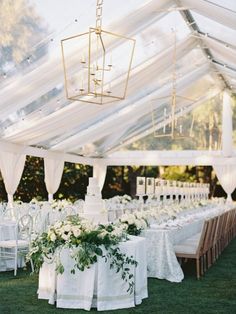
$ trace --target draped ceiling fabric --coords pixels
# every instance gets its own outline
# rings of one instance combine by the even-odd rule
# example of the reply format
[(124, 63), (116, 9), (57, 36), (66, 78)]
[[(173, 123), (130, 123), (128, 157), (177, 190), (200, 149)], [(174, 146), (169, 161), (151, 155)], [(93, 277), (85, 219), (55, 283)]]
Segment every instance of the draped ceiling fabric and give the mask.
[(13, 196), (17, 188), (21, 178), (23, 172), (26, 156), (26, 155), (21, 152), (17, 153), (5, 152), (0, 151), (0, 168), (4, 183), (7, 193), (9, 206), (12, 207), (13, 201)]
[(46, 188), (48, 192), (48, 200), (51, 201), (53, 200), (53, 194), (58, 190), (63, 172), (64, 166), (64, 160), (62, 159), (56, 159), (52, 157), (45, 157), (44, 160), (44, 168), (45, 180)]
[(223, 156), (227, 157), (231, 157), (233, 154), (233, 146), (232, 119), (232, 114), (231, 99), (228, 93), (226, 91), (223, 96), (223, 108), (222, 135), (222, 150)]
[(105, 181), (107, 170), (107, 166), (102, 163), (98, 161), (98, 162), (95, 163), (93, 167), (93, 177), (96, 177), (97, 179), (100, 190), (101, 191), (102, 191)]
[[(103, 3), (103, 28), (136, 39), (135, 53), (129, 80), (126, 99), (102, 106), (69, 101), (65, 97), (60, 41), (64, 38), (87, 31), (89, 26), (94, 25), (96, 0), (74, 1), (73, 11), (68, 6), (68, 1), (62, 0), (59, 7), (56, 0), (46, 1), (32, 0), (42, 19), (52, 27), (52, 32), (32, 48), (24, 58), (40, 54), (37, 49), (42, 45), (45, 55), (37, 60), (33, 58), (23, 66), (10, 64), (5, 60), (6, 68), (0, 70), (0, 138), (3, 142), (26, 147), (27, 152), (40, 157), (47, 157), (46, 151), (66, 156), (64, 160), (94, 165), (94, 172), (99, 178), (101, 190), (105, 179), (105, 165), (114, 164), (113, 156), (122, 164), (126, 161), (131, 164), (164, 162), (164, 158), (151, 159), (138, 152), (133, 160), (123, 155), (123, 150), (130, 144), (145, 137), (153, 132), (150, 109), (150, 99), (159, 98), (154, 105), (154, 110), (159, 111), (163, 105), (161, 98), (170, 94), (173, 68), (173, 29), (177, 30), (176, 39), (177, 94), (194, 100), (190, 103), (183, 101), (179, 104), (180, 116), (207, 102), (218, 97), (227, 88), (229, 95), (236, 93), (236, 1), (204, 0), (136, 0), (124, 1), (108, 0)], [(225, 95), (222, 115), (224, 122), (222, 151), (211, 152), (212, 160), (205, 151), (206, 159), (200, 158), (201, 152), (190, 154), (184, 160), (190, 164), (217, 164), (214, 159), (218, 153), (223, 157), (236, 157), (232, 147), (231, 130), (229, 98)], [(50, 196), (57, 190), (62, 171), (62, 161), (47, 159), (45, 163), (45, 179)], [(117, 57), (113, 60), (120, 63), (125, 56), (121, 45), (110, 40), (107, 44), (107, 50), (118, 48)], [(113, 78), (111, 83), (115, 92), (124, 82), (124, 77), (118, 73)], [(78, 51), (86, 48), (78, 45), (77, 50), (73, 49), (69, 53), (71, 69), (75, 67), (74, 61), (78, 58)], [(161, 129), (166, 123), (162, 116), (154, 128)], [(181, 154), (178, 158), (166, 159), (166, 164), (181, 160)], [(61, 24), (57, 27), (49, 24), (57, 19)], [(55, 10), (47, 9), (48, 4), (55, 3)], [(75, 12), (79, 12), (77, 18), (80, 23), (75, 23)], [(50, 12), (57, 16), (58, 19), (50, 18)], [(152, 157), (152, 153), (146, 155)], [(68, 14), (64, 14), (66, 9)]]
[(221, 185), (227, 194), (227, 201), (232, 201), (232, 199), (231, 195), (235, 189), (236, 187), (236, 164), (232, 165), (226, 164), (224, 165), (214, 165), (214, 169), (216, 173), (218, 179)]

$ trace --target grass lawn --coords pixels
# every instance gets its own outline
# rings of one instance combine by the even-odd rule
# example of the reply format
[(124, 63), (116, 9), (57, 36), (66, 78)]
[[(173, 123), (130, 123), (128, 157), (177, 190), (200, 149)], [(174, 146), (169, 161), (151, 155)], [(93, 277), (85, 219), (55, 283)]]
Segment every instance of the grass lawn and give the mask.
[[(203, 314), (210, 313), (223, 313), (236, 314), (236, 238), (226, 249), (222, 254), (217, 262), (210, 268), (206, 274), (201, 280), (197, 281), (195, 277), (194, 269), (194, 264), (186, 264), (185, 273), (185, 278), (182, 283), (171, 283), (165, 280), (149, 279), (148, 284), (149, 298), (144, 300), (142, 304), (134, 308), (114, 311), (107, 311), (103, 313), (120, 313), (124, 314), (133, 313), (159, 313), (163, 314), (168, 313), (191, 313), (189, 314), (199, 313)], [(54, 306), (47, 303), (47, 300), (37, 300), (37, 283), (38, 279), (37, 275), (30, 276), (28, 271), (20, 271), (15, 279), (12, 272), (0, 273), (0, 314), (41, 313), (45, 314), (50, 313), (87, 313), (86, 311), (80, 310), (70, 310), (58, 309)], [(92, 314), (97, 310), (91, 310)]]

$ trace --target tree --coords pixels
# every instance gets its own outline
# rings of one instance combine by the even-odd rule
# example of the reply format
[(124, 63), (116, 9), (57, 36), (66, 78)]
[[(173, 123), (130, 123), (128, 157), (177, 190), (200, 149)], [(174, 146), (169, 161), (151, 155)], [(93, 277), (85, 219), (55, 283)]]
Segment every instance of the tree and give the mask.
[[(27, 156), (25, 165), (21, 180), (19, 185), (15, 194), (15, 198), (21, 200), (25, 202), (29, 202), (33, 198), (46, 201), (48, 198), (48, 192), (47, 192), (44, 180), (44, 163), (42, 158)], [(64, 169), (60, 185), (58, 190), (54, 196), (57, 199), (68, 199), (72, 201), (83, 198), (86, 193), (88, 182), (88, 177), (92, 175), (92, 168), (88, 166), (65, 162)]]
[(44, 170), (43, 159), (37, 157), (27, 156), (26, 159), (24, 170), (19, 185), (15, 194), (15, 199), (19, 199), (23, 201), (24, 202), (28, 202), (32, 200), (32, 198), (36, 198), (39, 200), (47, 200), (47, 193), (44, 181)]
[(0, 70), (4, 73), (9, 66), (11, 68), (15, 66), (25, 66), (29, 57), (31, 61), (37, 59), (45, 53), (46, 47), (38, 45), (36, 50), (32, 52), (32, 49), (37, 43), (43, 39), (47, 31), (45, 26), (43, 25), (43, 21), (39, 16), (32, 5), (30, 5), (28, 0), (0, 0), (0, 19), (1, 23), (0, 34)]

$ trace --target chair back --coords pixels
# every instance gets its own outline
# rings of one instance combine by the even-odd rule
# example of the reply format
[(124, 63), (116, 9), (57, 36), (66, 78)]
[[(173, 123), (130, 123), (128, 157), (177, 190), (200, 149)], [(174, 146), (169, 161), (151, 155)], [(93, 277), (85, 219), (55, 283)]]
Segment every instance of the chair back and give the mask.
[(78, 214), (77, 208), (74, 206), (68, 206), (65, 208), (66, 214), (66, 216), (72, 216)]
[(197, 255), (201, 254), (202, 250), (203, 252), (204, 243), (206, 236), (207, 231), (209, 223), (209, 220), (205, 220), (203, 226), (199, 242), (198, 247), (196, 253)]
[(213, 244), (218, 223), (218, 216), (215, 217), (204, 221), (204, 225), (203, 226), (201, 235), (198, 246), (197, 250), (197, 254), (204, 254), (209, 248), (213, 246)]
[(33, 221), (32, 217), (28, 214), (26, 214), (19, 218), (19, 219), (17, 223), (17, 240), (21, 239), (22, 240), (26, 240), (30, 241), (31, 240), (31, 236), (33, 225)]
[(203, 240), (202, 253), (208, 252), (207, 251), (214, 246), (214, 242), (216, 231), (218, 227), (219, 215), (208, 220), (208, 222), (205, 235), (204, 242)]

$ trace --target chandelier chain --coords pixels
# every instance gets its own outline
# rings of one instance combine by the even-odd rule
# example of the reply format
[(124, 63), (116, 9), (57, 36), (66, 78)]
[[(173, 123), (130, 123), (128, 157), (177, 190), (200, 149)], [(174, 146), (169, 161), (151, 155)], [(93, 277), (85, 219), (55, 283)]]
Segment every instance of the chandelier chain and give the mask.
[(101, 30), (102, 22), (102, 10), (103, 0), (97, 0), (96, 11), (96, 29)]

